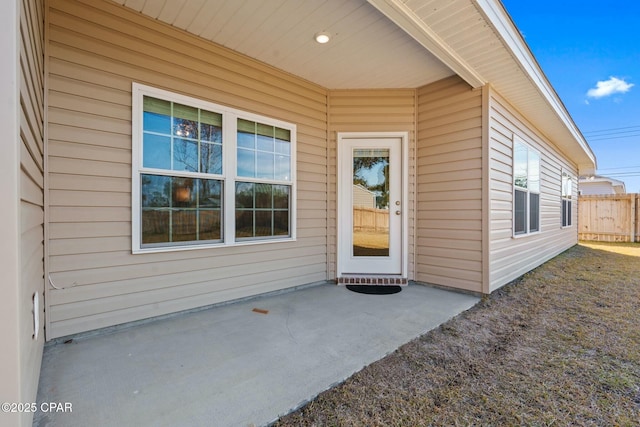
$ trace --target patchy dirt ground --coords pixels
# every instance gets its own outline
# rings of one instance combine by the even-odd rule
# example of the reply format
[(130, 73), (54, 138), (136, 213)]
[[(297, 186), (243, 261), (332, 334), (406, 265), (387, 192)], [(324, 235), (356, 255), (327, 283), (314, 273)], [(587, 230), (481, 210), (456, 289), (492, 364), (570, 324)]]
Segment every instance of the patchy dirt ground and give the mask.
[(557, 426), (640, 426), (640, 244), (608, 244), (584, 243), (573, 248), (484, 299), (475, 307), (352, 376), (344, 383), (323, 393), (300, 410), (281, 419), (276, 426), (510, 426), (514, 425)]

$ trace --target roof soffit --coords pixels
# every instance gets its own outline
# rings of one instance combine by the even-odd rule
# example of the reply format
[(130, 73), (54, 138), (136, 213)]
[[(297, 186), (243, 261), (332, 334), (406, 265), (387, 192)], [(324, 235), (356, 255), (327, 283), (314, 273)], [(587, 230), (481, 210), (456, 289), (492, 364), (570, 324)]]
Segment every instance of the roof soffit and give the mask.
[[(330, 89), (387, 88), (414, 88), (457, 74), (474, 88), (488, 83), (545, 135), (574, 160), (582, 174), (589, 174), (595, 167), (595, 156), (541, 70), (512, 21), (498, 0), (304, 0), (263, 0), (257, 8), (254, 3), (235, 0), (203, 0), (185, 3), (156, 0), (112, 0), (148, 16), (229, 48)], [(327, 45), (319, 45), (312, 40), (314, 32), (327, 30), (336, 37)]]
[(454, 71), (464, 80), (474, 88), (482, 87), (487, 81), (479, 74), (459, 55), (410, 8), (405, 4), (397, 0), (366, 0), (410, 35), (436, 57)]
[[(397, 24), (414, 37), (416, 30), (427, 30), (436, 37), (429, 36), (436, 47), (420, 42), (428, 49), (435, 49), (434, 54), (464, 78), (464, 70), (468, 69), (482, 81), (488, 82), (536, 127), (576, 162), (581, 173), (593, 173), (596, 161), (594, 154), (546, 77), (503, 6), (496, 0), (367, 0), (381, 9), (393, 10), (396, 15), (407, 14), (406, 19), (389, 17)], [(457, 63), (447, 62), (448, 58), (439, 56), (444, 51), (453, 59), (460, 58)], [(470, 85), (475, 86), (472, 79), (465, 79)]]
[(525, 71), (525, 75), (539, 92), (561, 121), (566, 130), (583, 151), (595, 168), (596, 159), (595, 155), (586, 141), (561, 100), (545, 75), (511, 18), (500, 3), (494, 0), (473, 0), (478, 6), (479, 12), (483, 14), (486, 21), (492, 23), (496, 32), (508, 47), (513, 57), (521, 68)]
[[(111, 0), (151, 18), (185, 31), (329, 89), (416, 88), (456, 74), (453, 70), (427, 50), (403, 29), (391, 21), (365, 0), (270, 0), (250, 1), (228, 0), (193, 0), (186, 2), (158, 0)], [(314, 39), (314, 34), (325, 31), (331, 35), (330, 43), (318, 44)]]

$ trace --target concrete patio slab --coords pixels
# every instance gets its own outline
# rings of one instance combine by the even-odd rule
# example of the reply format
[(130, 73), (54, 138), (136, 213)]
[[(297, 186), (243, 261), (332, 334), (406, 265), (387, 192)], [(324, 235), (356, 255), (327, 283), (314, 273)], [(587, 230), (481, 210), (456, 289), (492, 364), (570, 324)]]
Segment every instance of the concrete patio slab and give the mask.
[(261, 297), (150, 322), (96, 336), (74, 338), (72, 342), (45, 346), (38, 396), (38, 407), (43, 402), (71, 403), (73, 412), (36, 413), (35, 426), (244, 426), (269, 424), (369, 364), (396, 350), (399, 346), (432, 329), (478, 302), (475, 296), (419, 285), (408, 285), (400, 293), (389, 295), (368, 295), (351, 292), (342, 286), (325, 284), (278, 294)]

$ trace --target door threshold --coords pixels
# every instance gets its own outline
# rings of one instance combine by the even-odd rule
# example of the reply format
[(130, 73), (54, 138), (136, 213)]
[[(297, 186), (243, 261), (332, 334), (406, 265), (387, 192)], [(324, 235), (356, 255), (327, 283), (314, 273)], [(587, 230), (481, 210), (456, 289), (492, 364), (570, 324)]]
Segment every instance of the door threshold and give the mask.
[(406, 278), (395, 275), (350, 275), (338, 277), (335, 282), (339, 285), (353, 284), (368, 285), (393, 285), (408, 286), (408, 279)]

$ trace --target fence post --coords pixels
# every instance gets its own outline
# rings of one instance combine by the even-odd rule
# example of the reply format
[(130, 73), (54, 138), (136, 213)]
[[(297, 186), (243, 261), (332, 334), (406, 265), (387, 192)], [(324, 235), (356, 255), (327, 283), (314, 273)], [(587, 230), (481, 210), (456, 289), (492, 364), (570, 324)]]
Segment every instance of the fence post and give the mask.
[(640, 216), (640, 194), (636, 194), (636, 230), (635, 232), (637, 241), (640, 242), (640, 222), (638, 217)]
[(637, 219), (636, 200), (636, 193), (631, 193), (630, 196), (630, 222), (631, 220), (630, 229), (630, 242), (633, 243), (636, 241), (635, 231), (636, 229), (638, 218)]

